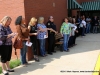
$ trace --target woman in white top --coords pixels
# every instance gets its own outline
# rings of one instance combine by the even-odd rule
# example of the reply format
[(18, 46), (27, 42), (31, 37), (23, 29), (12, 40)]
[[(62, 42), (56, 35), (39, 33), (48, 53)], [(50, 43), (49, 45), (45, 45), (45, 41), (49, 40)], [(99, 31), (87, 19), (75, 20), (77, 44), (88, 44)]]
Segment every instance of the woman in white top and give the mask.
[(73, 18), (72, 23), (74, 27), (72, 30), (73, 42), (73, 46), (78, 45), (74, 42), (76, 41), (76, 37), (77, 37), (76, 33), (78, 33), (78, 30), (76, 24), (76, 20), (77, 19)]
[(85, 32), (86, 24), (85, 18), (83, 18), (81, 24), (82, 31), (81, 35), (82, 37), (85, 36)]

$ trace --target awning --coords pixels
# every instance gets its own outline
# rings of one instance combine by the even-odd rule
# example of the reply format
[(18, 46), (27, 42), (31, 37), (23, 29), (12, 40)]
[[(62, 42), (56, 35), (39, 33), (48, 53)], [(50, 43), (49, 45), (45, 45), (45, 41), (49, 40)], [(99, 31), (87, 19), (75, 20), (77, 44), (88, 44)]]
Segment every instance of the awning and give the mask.
[(68, 0), (68, 9), (81, 9), (83, 7), (75, 0)]
[(89, 11), (100, 10), (100, 1), (92, 1), (88, 2), (84, 2), (80, 5), (84, 8), (80, 9), (80, 11)]

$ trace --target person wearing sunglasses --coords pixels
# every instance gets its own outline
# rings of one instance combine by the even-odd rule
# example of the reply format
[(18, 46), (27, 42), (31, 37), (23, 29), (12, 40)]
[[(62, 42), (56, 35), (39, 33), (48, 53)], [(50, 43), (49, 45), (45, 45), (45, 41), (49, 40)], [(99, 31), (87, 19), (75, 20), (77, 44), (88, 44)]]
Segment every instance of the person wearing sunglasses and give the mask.
[(54, 52), (55, 54), (56, 50), (55, 52), (54, 50), (55, 44), (55, 33), (57, 33), (56, 30), (56, 25), (54, 23), (54, 19), (52, 15), (51, 17), (50, 15), (49, 20), (46, 24), (47, 28), (50, 28), (54, 30), (52, 31), (49, 30), (48, 33), (48, 45), (49, 43), (48, 48), (48, 54), (52, 55), (53, 53)]

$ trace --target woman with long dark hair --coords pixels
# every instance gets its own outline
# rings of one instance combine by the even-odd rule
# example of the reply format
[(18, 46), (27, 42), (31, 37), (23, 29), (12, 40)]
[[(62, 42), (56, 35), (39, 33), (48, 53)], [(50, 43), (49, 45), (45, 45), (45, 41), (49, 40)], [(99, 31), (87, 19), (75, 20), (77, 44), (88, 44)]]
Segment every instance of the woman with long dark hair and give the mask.
[(27, 40), (29, 42), (30, 41), (29, 34), (29, 30), (26, 24), (25, 19), (24, 17), (20, 16), (18, 16), (15, 22), (16, 27), (18, 35), (18, 38), (22, 40), (23, 46), (24, 47), (20, 49), (20, 53), (21, 63), (23, 66), (27, 66), (28, 63), (26, 59), (27, 48), (26, 44)]

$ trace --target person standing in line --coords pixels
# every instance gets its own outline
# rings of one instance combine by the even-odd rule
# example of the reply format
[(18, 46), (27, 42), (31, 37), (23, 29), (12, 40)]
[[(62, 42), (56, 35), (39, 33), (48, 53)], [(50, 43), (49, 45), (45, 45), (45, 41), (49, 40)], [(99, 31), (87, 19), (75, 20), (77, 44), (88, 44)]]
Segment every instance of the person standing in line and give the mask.
[(14, 72), (14, 70), (10, 69), (10, 66), (9, 61), (11, 60), (12, 50), (12, 39), (16, 34), (12, 32), (12, 31), (9, 25), (10, 25), (12, 20), (11, 17), (7, 16), (5, 16), (0, 22), (0, 49), (1, 61), (2, 71), (4, 75), (9, 75), (8, 71), (9, 72)]
[(57, 51), (54, 51), (55, 43), (55, 33), (57, 33), (56, 30), (56, 25), (54, 23), (54, 19), (52, 15), (51, 17), (50, 15), (49, 20), (46, 24), (47, 28), (52, 28), (53, 30), (54, 31), (49, 30), (48, 33), (48, 54), (52, 55), (52, 52), (55, 52)]
[(99, 31), (98, 31), (100, 34), (100, 18), (99, 21)]
[(71, 37), (70, 35), (68, 44), (69, 48), (75, 46), (75, 38), (76, 40), (75, 32), (77, 28), (76, 23), (76, 22), (75, 18), (71, 18), (70, 16), (69, 21), (69, 23), (71, 27), (71, 35), (70, 33)]
[(71, 31), (71, 27), (69, 23), (68, 22), (69, 18), (64, 18), (64, 22), (63, 22), (61, 27), (60, 32), (61, 33), (64, 40), (63, 43), (63, 50), (67, 52), (69, 52), (68, 45), (68, 43)]
[(87, 24), (86, 27), (86, 33), (90, 33), (91, 25), (91, 18), (88, 16), (86, 19)]
[(73, 37), (73, 46), (78, 45), (76, 43), (76, 39), (78, 31), (76, 24), (76, 20), (77, 19), (73, 18), (72, 23), (74, 27), (72, 30), (72, 33), (71, 33)]
[(29, 30), (26, 24), (25, 18), (21, 16), (18, 16), (15, 22), (16, 27), (18, 35), (18, 39), (21, 39), (22, 40), (23, 48), (20, 49), (20, 57), (22, 66), (25, 67), (29, 64), (28, 63), (26, 59), (26, 55), (28, 48), (26, 45), (27, 40), (29, 42), (30, 42), (29, 31)]
[(92, 23), (93, 21), (93, 33), (97, 33), (99, 31), (97, 31), (99, 23), (99, 21), (96, 15), (95, 18), (94, 16)]
[[(69, 37), (68, 46), (69, 48), (73, 47), (73, 37), (71, 33), (69, 34), (72, 36)], [(71, 27), (71, 32), (74, 27), (72, 23), (72, 17), (69, 17), (69, 23)]]
[(46, 39), (48, 36), (47, 28), (45, 24), (44, 23), (44, 17), (39, 17), (37, 27), (38, 32), (37, 37), (38, 41), (39, 39), (40, 48), (40, 52), (42, 57), (48, 56), (46, 54), (45, 47), (45, 43)]
[(85, 35), (85, 31), (86, 25), (85, 18), (82, 18), (82, 22), (81, 22), (80, 26), (82, 30), (81, 36), (84, 37)]
[(79, 32), (78, 34), (77, 32), (77, 36), (80, 36), (81, 35), (81, 31), (82, 31), (80, 27), (80, 25), (82, 21), (81, 17), (79, 16), (78, 15), (77, 22), (77, 28)]
[(38, 62), (39, 62), (39, 59), (37, 55), (37, 29), (36, 25), (37, 19), (34, 17), (32, 17), (29, 23), (29, 24), (28, 28), (30, 32), (29, 36), (30, 34), (30, 42), (32, 42), (32, 49), (34, 56), (34, 60)]

